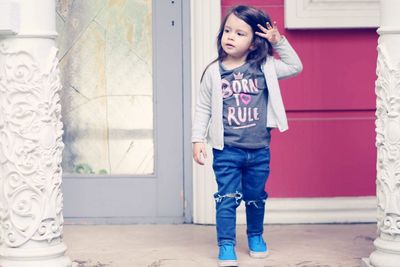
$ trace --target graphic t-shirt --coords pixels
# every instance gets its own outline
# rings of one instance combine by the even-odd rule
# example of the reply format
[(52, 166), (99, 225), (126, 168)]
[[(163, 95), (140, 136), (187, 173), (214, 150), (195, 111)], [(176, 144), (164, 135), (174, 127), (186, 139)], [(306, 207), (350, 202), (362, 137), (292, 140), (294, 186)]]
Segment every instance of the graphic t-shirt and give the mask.
[(264, 75), (260, 68), (251, 68), (248, 63), (231, 70), (226, 70), (220, 62), (220, 70), (222, 82), (223, 108), (224, 138), (225, 145), (242, 148), (255, 149), (268, 147), (270, 142), (270, 132), (266, 126), (268, 91)]

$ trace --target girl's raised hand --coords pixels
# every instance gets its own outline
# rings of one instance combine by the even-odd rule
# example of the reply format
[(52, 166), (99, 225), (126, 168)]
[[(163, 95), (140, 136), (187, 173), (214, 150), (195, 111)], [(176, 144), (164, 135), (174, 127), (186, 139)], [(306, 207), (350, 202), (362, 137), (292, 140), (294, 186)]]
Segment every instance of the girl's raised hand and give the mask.
[(256, 32), (254, 33), (261, 37), (267, 39), (270, 43), (274, 44), (278, 43), (281, 39), (282, 38), (278, 30), (276, 23), (274, 20), (273, 25), (272, 27), (269, 22), (267, 22), (265, 27), (260, 24), (257, 25), (261, 31), (262, 32)]

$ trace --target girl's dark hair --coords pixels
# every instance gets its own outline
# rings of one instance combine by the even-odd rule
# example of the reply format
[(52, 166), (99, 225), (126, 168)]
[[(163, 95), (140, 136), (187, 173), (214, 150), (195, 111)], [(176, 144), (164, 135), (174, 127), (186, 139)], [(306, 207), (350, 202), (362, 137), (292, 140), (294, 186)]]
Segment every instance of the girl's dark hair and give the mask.
[[(218, 57), (207, 66), (205, 70), (213, 63), (217, 61), (222, 61), (228, 56), (225, 52), (222, 47), (221, 42), (225, 27), (226, 22), (229, 16), (233, 14), (240, 19), (246, 22), (251, 28), (253, 32), (253, 38), (252, 43), (253, 49), (247, 56), (246, 60), (250, 65), (252, 67), (258, 68), (265, 62), (268, 55), (272, 55), (273, 51), (271, 43), (267, 40), (255, 34), (255, 32), (262, 32), (257, 25), (259, 24), (265, 27), (267, 22), (272, 25), (271, 21), (268, 15), (262, 11), (258, 9), (248, 6), (240, 5), (232, 8), (226, 15), (224, 19), (221, 24), (217, 38)], [(201, 81), (203, 77), (205, 72), (204, 70)]]
[(225, 17), (220, 27), (218, 37), (217, 35), (218, 56), (218, 60), (222, 61), (227, 55), (223, 49), (221, 43), (222, 38), (226, 22), (229, 16), (233, 14), (240, 19), (246, 22), (251, 28), (253, 32), (253, 49), (248, 55), (246, 61), (253, 65), (260, 66), (265, 62), (268, 55), (272, 55), (273, 52), (271, 43), (267, 40), (255, 34), (255, 32), (261, 32), (257, 25), (259, 24), (265, 27), (268, 21), (272, 26), (269, 16), (262, 11), (258, 9), (248, 6), (240, 5), (232, 8)]

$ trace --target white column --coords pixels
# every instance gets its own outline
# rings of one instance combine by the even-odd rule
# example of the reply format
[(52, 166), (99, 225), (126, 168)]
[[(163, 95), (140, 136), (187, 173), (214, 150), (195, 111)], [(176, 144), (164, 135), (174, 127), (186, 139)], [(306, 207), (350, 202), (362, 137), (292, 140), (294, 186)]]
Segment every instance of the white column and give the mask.
[[(55, 42), (55, 0), (34, 0), (6, 1), (2, 0), (0, 4), (15, 2), (19, 11), (19, 28), (15, 31), (0, 31), (9, 35), (0, 35), (0, 267), (64, 267), (71, 266), (70, 260), (64, 255), (66, 248), (62, 240), (63, 224), (62, 205), (63, 201), (61, 189), (62, 175), (61, 162), (63, 146), (62, 137), (61, 109), (59, 94), (61, 88)], [(5, 17), (8, 10), (0, 8), (0, 17)], [(16, 31), (17, 35), (8, 34)]]
[(384, 267), (396, 267), (400, 266), (400, 18), (398, 14), (400, 10), (400, 1), (396, 0), (382, 0), (380, 11), (381, 21), (379, 30), (377, 73), (376, 89), (377, 101), (376, 122), (377, 168), (377, 186), (378, 224), (377, 222), (379, 236), (374, 242), (375, 250), (368, 259), (363, 260), (363, 266)]
[[(221, 20), (221, 5), (220, 1), (212, 0), (191, 0), (192, 54), (192, 93), (193, 97), (191, 106), (195, 108), (196, 98), (199, 88), (201, 75), (205, 67), (213, 60), (217, 58), (217, 36)], [(205, 166), (200, 166), (193, 162), (193, 190), (194, 194), (193, 198), (194, 202), (194, 222), (204, 224), (215, 223), (215, 207), (213, 195), (217, 190), (214, 176), (212, 168), (212, 152), (209, 146), (207, 149), (208, 157)]]

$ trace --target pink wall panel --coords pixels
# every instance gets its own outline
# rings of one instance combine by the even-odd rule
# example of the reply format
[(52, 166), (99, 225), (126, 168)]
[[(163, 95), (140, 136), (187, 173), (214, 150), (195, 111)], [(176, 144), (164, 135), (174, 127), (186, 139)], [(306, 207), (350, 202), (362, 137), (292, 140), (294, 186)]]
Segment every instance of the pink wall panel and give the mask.
[(273, 132), (271, 174), (267, 187), (269, 194), (274, 197), (318, 197), (375, 195), (376, 158), (374, 121), (375, 103), (374, 87), (377, 52), (376, 53), (377, 38), (376, 29), (318, 30), (285, 30), (283, 0), (222, 0), (223, 16), (231, 6), (239, 4), (253, 5), (266, 11), (277, 23), (281, 33), (287, 37), (302, 59), (304, 70), (299, 77), (280, 82), (281, 88), (288, 114), (290, 131), (283, 133)]
[(376, 153), (373, 153), (375, 149), (374, 112), (332, 112), (321, 114), (313, 112), (305, 113), (291, 114), (289, 122), (290, 130), (281, 135), (278, 131), (273, 132), (271, 150), (271, 175), (267, 185), (267, 191), (274, 197), (317, 197), (340, 196), (361, 196), (375, 194), (375, 171)]
[(284, 31), (284, 33), (293, 44), (303, 61), (304, 71), (297, 79), (291, 79), (282, 82), (283, 92), (288, 110), (373, 110), (375, 106), (375, 98), (374, 91), (375, 81), (377, 35), (375, 30), (320, 30)]

